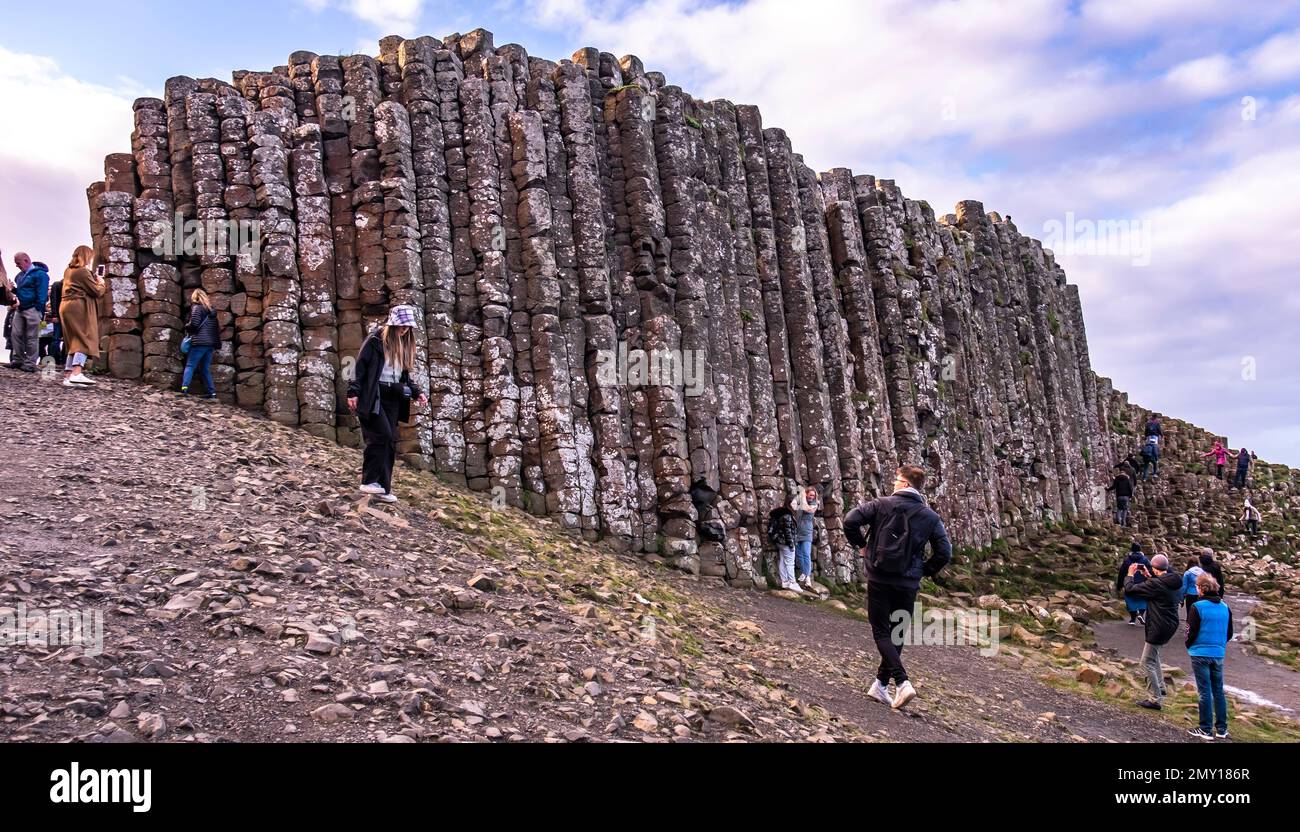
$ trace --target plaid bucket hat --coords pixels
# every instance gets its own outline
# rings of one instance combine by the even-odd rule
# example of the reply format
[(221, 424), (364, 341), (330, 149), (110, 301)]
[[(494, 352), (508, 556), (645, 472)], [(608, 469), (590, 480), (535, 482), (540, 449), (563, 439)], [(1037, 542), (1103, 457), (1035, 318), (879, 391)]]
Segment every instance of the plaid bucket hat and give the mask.
[(417, 310), (411, 306), (398, 306), (391, 309), (386, 325), (388, 326), (417, 327)]

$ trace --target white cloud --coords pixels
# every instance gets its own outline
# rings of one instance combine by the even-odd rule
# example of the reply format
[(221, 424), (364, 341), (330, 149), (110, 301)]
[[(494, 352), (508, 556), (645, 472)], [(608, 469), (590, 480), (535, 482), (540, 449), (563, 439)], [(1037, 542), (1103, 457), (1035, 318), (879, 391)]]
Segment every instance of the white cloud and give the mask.
[(386, 34), (415, 35), (426, 0), (298, 0), (299, 4), (311, 11), (318, 13), (335, 6)]

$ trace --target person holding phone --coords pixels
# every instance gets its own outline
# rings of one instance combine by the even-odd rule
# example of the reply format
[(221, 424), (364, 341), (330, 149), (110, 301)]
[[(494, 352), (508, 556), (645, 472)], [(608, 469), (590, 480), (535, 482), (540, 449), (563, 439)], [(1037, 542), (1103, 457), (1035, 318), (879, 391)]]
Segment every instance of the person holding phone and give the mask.
[(417, 310), (409, 305), (392, 308), (386, 325), (367, 338), (358, 355), (354, 377), (348, 385), (348, 406), (359, 418), (365, 443), (361, 492), (386, 503), (395, 503), (398, 499), (392, 492), (392, 480), (396, 457), (399, 423), (410, 421), (411, 402), (423, 405), (428, 401), (426, 393), (417, 387), (411, 377), (416, 357), (415, 328), (417, 324)]
[[(1138, 583), (1145, 579), (1145, 569), (1150, 566), (1150, 562), (1142, 550), (1140, 543), (1133, 541), (1129, 552), (1123, 560), (1118, 571), (1115, 585), (1117, 594), (1124, 599), (1130, 616), (1129, 625), (1134, 626), (1145, 624), (1145, 616), (1147, 605), (1145, 599), (1127, 596), (1124, 591), (1124, 585), (1130, 574), (1136, 574)], [(1144, 569), (1134, 572), (1130, 569), (1135, 565), (1140, 565)]]
[(63, 387), (91, 386), (97, 383), (84, 372), (88, 359), (99, 357), (99, 343), (98, 300), (106, 293), (106, 284), (102, 276), (91, 271), (94, 259), (94, 251), (85, 245), (76, 248), (65, 272), (58, 316), (61, 323), (69, 357)]

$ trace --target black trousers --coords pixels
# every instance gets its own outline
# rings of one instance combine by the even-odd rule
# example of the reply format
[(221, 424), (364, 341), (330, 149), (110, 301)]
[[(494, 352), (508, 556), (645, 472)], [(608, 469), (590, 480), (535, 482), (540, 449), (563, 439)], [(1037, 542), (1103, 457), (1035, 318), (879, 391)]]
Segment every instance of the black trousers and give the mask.
[(362, 485), (378, 484), (391, 494), (393, 472), (396, 458), (399, 414), (403, 398), (400, 392), (381, 385), (379, 397), (380, 413), (359, 417), (365, 448), (363, 458)]
[(906, 631), (911, 632), (911, 619), (918, 589), (868, 582), (867, 609), (875, 644), (882, 660), (876, 677), (884, 686), (892, 680), (897, 686), (909, 680), (901, 661), (903, 639), (894, 640), (893, 631), (896, 626), (893, 617), (895, 612), (906, 611), (909, 617), (905, 620)]

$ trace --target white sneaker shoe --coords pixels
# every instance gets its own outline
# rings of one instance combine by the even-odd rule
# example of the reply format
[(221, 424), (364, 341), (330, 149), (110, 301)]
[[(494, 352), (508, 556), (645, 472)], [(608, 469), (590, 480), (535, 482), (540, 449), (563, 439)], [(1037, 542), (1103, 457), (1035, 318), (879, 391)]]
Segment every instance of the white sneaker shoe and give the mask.
[(397, 503), (399, 498), (395, 495), (390, 493), (384, 493), (386, 494), (377, 495), (376, 498), (379, 502), (389, 504)]
[(368, 484), (360, 486), (360, 492), (369, 495), (382, 495), (386, 494), (386, 490), (383, 486), (376, 484)]
[(896, 694), (890, 706), (895, 710), (902, 710), (912, 700), (917, 696), (916, 692), (912, 684), (908, 681), (897, 687)]
[(71, 378), (67, 378), (62, 382), (62, 386), (72, 388), (80, 388), (86, 386), (84, 385), (73, 382)]
[(883, 685), (877, 678), (873, 683), (868, 693), (868, 696), (886, 705), (892, 706), (893, 700), (890, 696), (885, 685)]
[(77, 385), (85, 385), (89, 386), (97, 384), (95, 380), (83, 373), (81, 373), (70, 377), (68, 380)]

